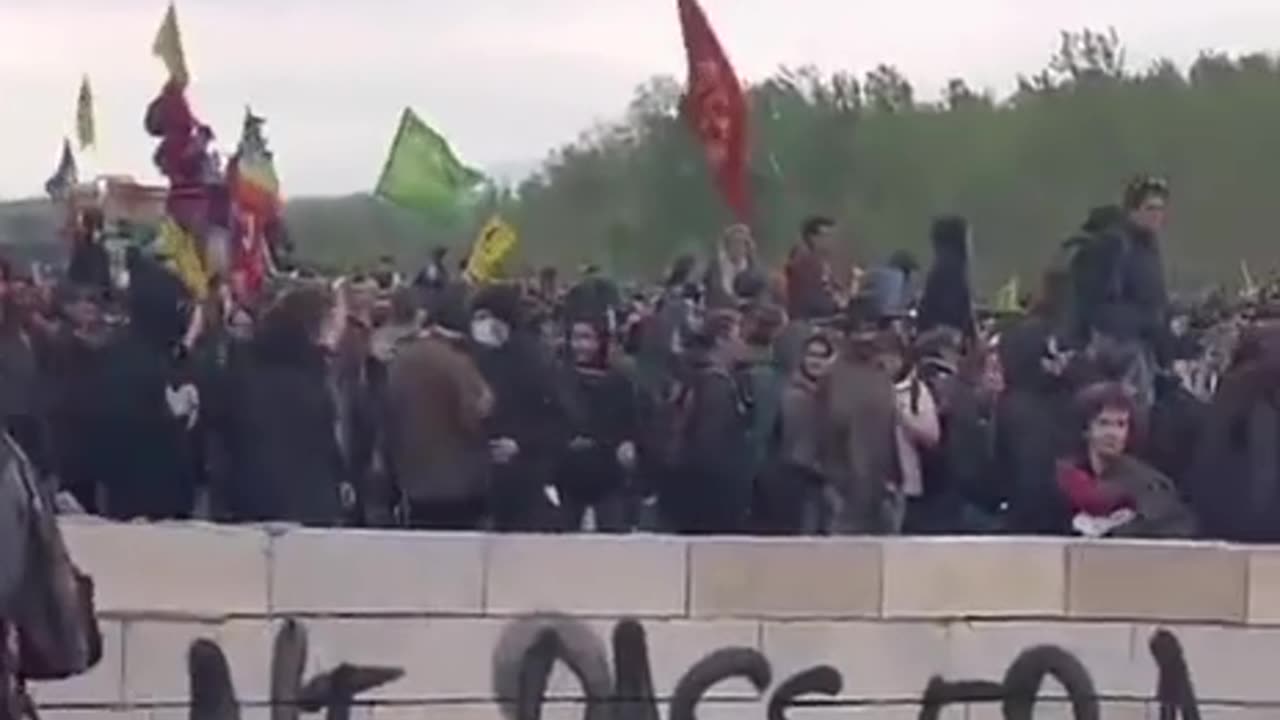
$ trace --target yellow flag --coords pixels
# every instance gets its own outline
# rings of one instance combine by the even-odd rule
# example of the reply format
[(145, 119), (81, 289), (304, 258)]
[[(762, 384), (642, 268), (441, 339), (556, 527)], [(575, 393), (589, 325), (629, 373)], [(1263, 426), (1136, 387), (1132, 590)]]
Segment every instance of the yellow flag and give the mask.
[(96, 144), (96, 133), (93, 104), (93, 97), (88, 76), (84, 75), (77, 99), (76, 116), (77, 139), (82, 150)]
[(209, 280), (200, 251), (193, 236), (188, 233), (171, 218), (166, 218), (158, 228), (157, 245), (158, 254), (167, 260), (171, 268), (190, 291), (196, 300), (203, 301), (207, 296)]
[(998, 291), (995, 300), (995, 310), (1001, 313), (1014, 314), (1022, 312), (1021, 302), (1019, 278), (1015, 275)]
[(152, 50), (153, 54), (164, 62), (171, 78), (180, 85), (186, 85), (188, 78), (188, 74), (182, 40), (175, 7), (171, 1), (155, 38)]
[(516, 230), (498, 216), (494, 216), (482, 229), (473, 246), (468, 262), (465, 274), (472, 283), (490, 282), (501, 277), (504, 265), (516, 248), (518, 241)]

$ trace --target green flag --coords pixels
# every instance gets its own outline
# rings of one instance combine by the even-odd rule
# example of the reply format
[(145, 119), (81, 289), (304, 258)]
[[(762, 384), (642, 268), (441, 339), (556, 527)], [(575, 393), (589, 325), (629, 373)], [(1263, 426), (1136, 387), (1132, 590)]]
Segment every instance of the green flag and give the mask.
[(447, 212), (455, 210), (463, 203), (466, 193), (485, 179), (482, 174), (462, 164), (455, 155), (444, 138), (420, 119), (412, 109), (405, 108), (386, 163), (375, 191), (376, 195), (403, 207), (430, 212)]

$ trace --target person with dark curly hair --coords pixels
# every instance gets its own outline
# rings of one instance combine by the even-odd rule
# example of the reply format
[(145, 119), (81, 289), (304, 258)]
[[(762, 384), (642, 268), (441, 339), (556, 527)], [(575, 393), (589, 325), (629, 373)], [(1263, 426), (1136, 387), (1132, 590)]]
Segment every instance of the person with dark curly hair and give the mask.
[(1072, 527), (1080, 534), (1093, 537), (1191, 538), (1197, 534), (1197, 522), (1189, 508), (1182, 502), (1172, 481), (1128, 452), (1136, 435), (1137, 407), (1131, 393), (1121, 384), (1101, 383), (1084, 388), (1076, 395), (1074, 408), (1080, 435), (1078, 450), (1058, 463), (1057, 484), (1067, 500), (1072, 516)]

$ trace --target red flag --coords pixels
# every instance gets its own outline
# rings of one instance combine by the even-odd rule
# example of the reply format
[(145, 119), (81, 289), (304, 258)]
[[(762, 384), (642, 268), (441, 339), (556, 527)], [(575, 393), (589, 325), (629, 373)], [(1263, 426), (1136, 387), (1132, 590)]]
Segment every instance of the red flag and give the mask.
[(678, 0), (681, 24), (689, 69), (686, 94), (683, 100), (683, 112), (704, 148), (711, 169), (722, 194), (739, 221), (745, 222), (749, 219), (750, 199), (747, 177), (747, 112), (746, 101), (739, 80), (697, 0)]

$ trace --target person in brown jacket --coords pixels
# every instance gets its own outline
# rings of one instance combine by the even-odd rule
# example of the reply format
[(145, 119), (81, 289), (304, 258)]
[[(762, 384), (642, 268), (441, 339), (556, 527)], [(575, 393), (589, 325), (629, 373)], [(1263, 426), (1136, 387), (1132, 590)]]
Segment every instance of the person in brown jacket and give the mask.
[(839, 359), (831, 370), (823, 396), (819, 451), (824, 475), (837, 499), (832, 525), (832, 534), (879, 534), (888, 531), (889, 488), (895, 485), (898, 477), (896, 450), (896, 406), (892, 378), (876, 363), (884, 343), (882, 333), (859, 326), (850, 329)]
[(465, 301), (460, 294), (447, 292), (433, 314), (433, 325), (424, 337), (399, 350), (388, 371), (386, 450), (391, 472), (405, 502), (407, 525), (422, 529), (457, 530), (478, 530), (488, 513), (489, 451), (482, 422), (493, 408), (493, 394), (464, 348), (467, 319)]

